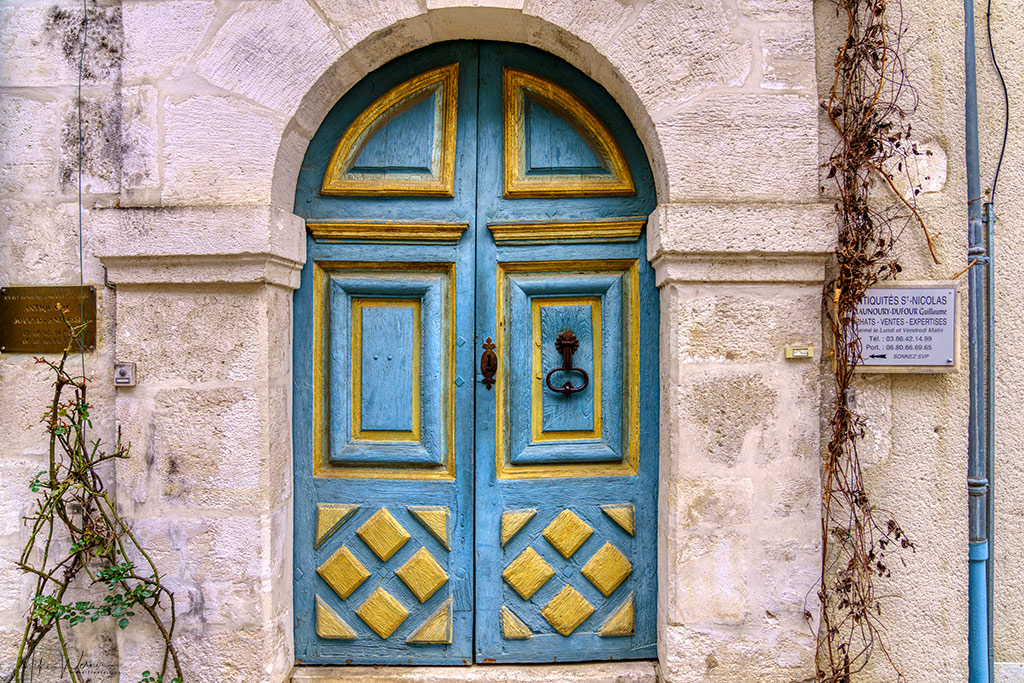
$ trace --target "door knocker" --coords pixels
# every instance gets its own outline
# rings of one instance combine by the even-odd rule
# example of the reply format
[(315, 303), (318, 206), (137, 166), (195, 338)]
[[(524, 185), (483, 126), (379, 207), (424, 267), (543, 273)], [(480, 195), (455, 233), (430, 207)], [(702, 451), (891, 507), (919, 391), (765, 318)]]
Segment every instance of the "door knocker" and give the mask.
[[(573, 354), (579, 349), (579, 341), (574, 333), (569, 329), (561, 331), (555, 341), (556, 350), (562, 355), (563, 362), (561, 367), (552, 368), (547, 374), (545, 380), (548, 388), (556, 393), (571, 394), (584, 390), (589, 385), (589, 377), (587, 372), (583, 369), (572, 365)], [(573, 386), (571, 380), (567, 380), (561, 387), (552, 386), (551, 379), (552, 374), (559, 372), (579, 372), (583, 377), (583, 383), (579, 386)]]
[(482, 382), (489, 391), (495, 382), (494, 376), (498, 366), (498, 359), (494, 352), (495, 346), (490, 336), (486, 340), (483, 344), (484, 352), (481, 357), (480, 363), (480, 367), (483, 377)]

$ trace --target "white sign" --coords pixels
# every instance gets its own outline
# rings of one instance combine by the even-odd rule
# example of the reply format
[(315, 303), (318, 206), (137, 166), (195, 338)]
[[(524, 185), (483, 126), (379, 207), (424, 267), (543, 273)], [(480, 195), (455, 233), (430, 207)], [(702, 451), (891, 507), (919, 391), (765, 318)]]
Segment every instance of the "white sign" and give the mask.
[(944, 368), (955, 369), (957, 348), (956, 311), (956, 288), (954, 282), (916, 283), (894, 284), (869, 289), (857, 309), (857, 331), (862, 345), (862, 365), (864, 369), (882, 366)]

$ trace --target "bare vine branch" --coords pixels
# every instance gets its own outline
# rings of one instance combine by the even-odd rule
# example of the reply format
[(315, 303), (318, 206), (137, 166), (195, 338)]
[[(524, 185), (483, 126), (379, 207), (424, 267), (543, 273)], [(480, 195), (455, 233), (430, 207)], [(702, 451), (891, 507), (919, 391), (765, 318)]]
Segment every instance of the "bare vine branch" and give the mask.
[[(834, 380), (830, 440), (827, 446), (822, 470), (822, 555), (819, 593), (820, 617), (816, 663), (818, 683), (850, 683), (852, 676), (863, 669), (876, 651), (881, 653), (900, 681), (903, 677), (886, 645), (881, 603), (892, 595), (879, 591), (877, 583), (891, 576), (890, 555), (915, 548), (891, 512), (874, 506), (866, 491), (857, 449), (867, 425), (853, 404), (852, 381), (863, 350), (856, 330), (857, 308), (868, 289), (883, 279), (896, 277), (902, 269), (892, 252), (903, 226), (913, 222), (922, 228), (933, 260), (938, 262), (932, 237), (912, 198), (908, 200), (899, 190), (886, 164), (902, 168), (909, 157), (916, 154), (903, 102), (907, 99), (914, 103), (914, 93), (905, 77), (901, 49), (903, 35), (902, 12), (898, 0), (835, 0), (837, 15), (846, 17), (846, 36), (837, 51), (834, 81), (827, 101), (822, 104), (840, 139), (827, 164), (827, 178), (835, 184), (837, 235), (835, 279), (826, 285), (823, 295), (828, 329), (832, 337), (831, 368)], [(872, 190), (879, 178), (896, 196), (897, 202)]]

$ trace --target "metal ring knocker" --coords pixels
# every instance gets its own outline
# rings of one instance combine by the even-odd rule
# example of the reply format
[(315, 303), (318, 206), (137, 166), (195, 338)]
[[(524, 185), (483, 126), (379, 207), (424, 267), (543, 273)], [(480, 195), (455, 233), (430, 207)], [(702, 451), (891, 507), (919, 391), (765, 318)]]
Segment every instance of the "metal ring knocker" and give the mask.
[[(574, 333), (569, 329), (561, 331), (555, 341), (555, 346), (557, 351), (562, 354), (563, 363), (561, 367), (557, 367), (550, 370), (545, 377), (545, 381), (549, 389), (557, 393), (570, 394), (584, 390), (589, 385), (589, 377), (587, 372), (583, 369), (572, 365), (572, 356), (579, 347), (579, 341)], [(551, 375), (558, 371), (567, 372), (577, 372), (583, 375), (583, 383), (579, 386), (573, 386), (572, 381), (567, 381), (560, 387), (553, 386), (551, 382)]]

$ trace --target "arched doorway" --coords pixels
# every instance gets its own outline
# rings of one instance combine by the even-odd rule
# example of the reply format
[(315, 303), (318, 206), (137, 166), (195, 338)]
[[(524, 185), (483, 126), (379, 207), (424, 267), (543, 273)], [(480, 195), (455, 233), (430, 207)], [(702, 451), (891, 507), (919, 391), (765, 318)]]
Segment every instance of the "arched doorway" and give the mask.
[(301, 168), (294, 206), (307, 222), (307, 261), (295, 299), (294, 384), (296, 657), (307, 663), (429, 663), (574, 661), (655, 657), (658, 379), (658, 299), (645, 251), (644, 225), (656, 199), (642, 147), (626, 117), (601, 88), (564, 62), (534, 49), (505, 43), (452, 42), (410, 53), (364, 78), (332, 109), (311, 142)]

